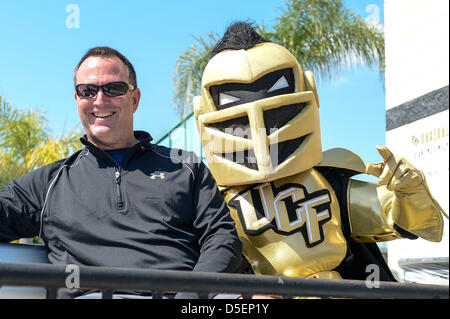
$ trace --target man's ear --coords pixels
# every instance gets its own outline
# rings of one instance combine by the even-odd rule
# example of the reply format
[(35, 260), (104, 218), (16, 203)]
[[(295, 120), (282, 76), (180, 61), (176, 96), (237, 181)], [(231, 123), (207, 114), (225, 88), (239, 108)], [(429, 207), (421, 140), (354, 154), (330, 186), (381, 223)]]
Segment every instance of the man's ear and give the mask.
[(139, 103), (141, 96), (141, 92), (139, 88), (137, 88), (132, 92), (133, 108), (133, 113), (136, 112), (137, 109), (139, 105)]

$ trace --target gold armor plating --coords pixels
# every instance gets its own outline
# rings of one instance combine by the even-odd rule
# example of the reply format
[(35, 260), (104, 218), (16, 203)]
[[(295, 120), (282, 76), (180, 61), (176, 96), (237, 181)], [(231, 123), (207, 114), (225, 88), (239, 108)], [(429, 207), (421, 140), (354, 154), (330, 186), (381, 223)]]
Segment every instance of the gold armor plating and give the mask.
[(339, 206), (333, 190), (324, 177), (313, 168), (302, 173), (272, 182), (255, 185), (250, 187), (242, 186), (233, 187), (225, 192), (225, 199), (230, 208), (231, 215), (236, 222), (238, 233), (243, 244), (243, 251), (256, 273), (264, 274), (306, 277), (317, 275), (323, 272), (331, 271), (341, 263), (346, 254), (346, 241), (342, 232)]
[(329, 271), (325, 272), (321, 272), (313, 275), (308, 278), (325, 279), (342, 279), (342, 278), (338, 272), (334, 271)]
[(372, 183), (363, 182), (351, 179), (349, 183), (348, 194), (349, 219), (352, 238), (357, 241), (362, 242), (369, 242), (386, 241), (401, 238), (400, 234), (394, 229), (394, 223), (389, 213), (394, 193), (385, 191), (385, 187)]
[(322, 161), (315, 167), (332, 167), (339, 168), (354, 172), (350, 175), (353, 175), (366, 172), (366, 166), (361, 158), (356, 154), (346, 149), (340, 148), (334, 148), (324, 152)]

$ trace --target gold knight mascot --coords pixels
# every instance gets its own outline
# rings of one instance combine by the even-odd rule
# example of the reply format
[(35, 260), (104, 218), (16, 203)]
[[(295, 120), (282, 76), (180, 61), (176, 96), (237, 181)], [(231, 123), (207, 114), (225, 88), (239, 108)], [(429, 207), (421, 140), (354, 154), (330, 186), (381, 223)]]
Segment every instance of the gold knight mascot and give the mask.
[[(384, 145), (377, 148), (384, 161), (367, 167), (357, 155), (345, 149), (332, 149), (322, 153), (319, 117), (319, 100), (312, 72), (303, 72), (296, 58), (285, 48), (261, 38), (249, 23), (239, 22), (230, 26), (224, 36), (216, 45), (202, 76), (201, 95), (194, 98), (194, 111), (207, 161), (229, 207), (243, 245), (243, 252), (256, 274), (320, 278), (367, 279), (366, 267), (370, 264), (379, 266), (380, 281), (396, 281), (375, 243), (400, 238), (414, 239), (418, 237), (438, 243), (442, 237), (444, 212), (430, 193), (423, 174), (404, 159), (393, 155)], [(355, 180), (350, 177), (361, 173), (367, 173), (379, 177), (379, 184)]]

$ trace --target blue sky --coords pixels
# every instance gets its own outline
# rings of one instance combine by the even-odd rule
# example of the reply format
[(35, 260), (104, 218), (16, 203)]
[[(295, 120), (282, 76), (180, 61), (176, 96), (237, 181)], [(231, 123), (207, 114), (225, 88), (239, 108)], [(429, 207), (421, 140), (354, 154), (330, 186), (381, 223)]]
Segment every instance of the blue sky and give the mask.
[[(39, 1), (28, 0), (6, 1), (0, 2), (0, 94), (18, 109), (38, 108), (48, 119), (49, 129), (55, 134), (71, 129), (79, 123), (73, 93), (72, 73), (75, 66), (81, 57), (91, 46), (106, 45), (116, 48), (129, 58), (135, 67), (142, 94), (140, 106), (135, 115), (135, 128), (149, 131), (155, 138), (177, 121), (177, 116), (173, 110), (172, 100), (173, 96), (172, 77), (176, 60), (188, 46), (195, 43), (194, 36), (202, 36), (211, 31), (222, 35), (227, 26), (234, 21), (252, 19), (258, 24), (264, 23), (267, 27), (274, 24), (284, 4), (284, 0), (229, 0), (225, 1), (185, 0), (146, 1), (142, 0), (118, 1), (95, 0)], [(320, 101), (322, 140), (324, 150), (335, 147), (348, 148), (361, 156), (366, 163), (381, 160), (374, 146), (385, 142), (385, 92), (377, 70), (362, 66), (344, 72), (333, 80), (316, 79)], [(378, 13), (383, 21), (383, 0), (346, 0), (345, 4), (365, 19)], [(67, 28), (66, 21), (72, 12), (66, 12), (66, 7), (74, 3), (79, 9), (79, 28)]]

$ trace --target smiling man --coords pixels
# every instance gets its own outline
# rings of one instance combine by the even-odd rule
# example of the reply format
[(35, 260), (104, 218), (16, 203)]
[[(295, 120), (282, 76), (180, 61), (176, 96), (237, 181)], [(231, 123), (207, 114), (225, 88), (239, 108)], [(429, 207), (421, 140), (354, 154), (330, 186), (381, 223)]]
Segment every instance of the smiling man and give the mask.
[[(138, 142), (133, 133), (133, 114), (137, 110), (141, 94), (136, 81), (136, 75), (134, 69), (127, 59), (118, 52), (101, 48), (94, 48), (87, 52), (76, 68), (74, 76), (76, 90), (75, 97), (78, 107), (78, 113), (89, 141), (103, 150), (129, 148)], [(114, 52), (114, 56), (98, 56), (103, 53)]]
[[(77, 65), (74, 72), (75, 96), (79, 116), (86, 133), (80, 140), (86, 147), (68, 158), (43, 167), (12, 182), (5, 189), (0, 191), (0, 241), (9, 241), (41, 235), (48, 250), (48, 258), (51, 263), (170, 270), (218, 272), (235, 272), (240, 269), (242, 258), (241, 245), (227, 207), (208, 168), (193, 155), (188, 158), (198, 160), (187, 162), (170, 156), (178, 153), (168, 148), (151, 144), (151, 135), (146, 132), (133, 130), (133, 116), (138, 107), (141, 94), (137, 84), (135, 71), (129, 60), (117, 51), (107, 47), (96, 47), (88, 51)], [(59, 297), (79, 297), (86, 291), (68, 291), (60, 289)], [(179, 298), (193, 295), (177, 294)]]

